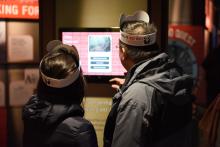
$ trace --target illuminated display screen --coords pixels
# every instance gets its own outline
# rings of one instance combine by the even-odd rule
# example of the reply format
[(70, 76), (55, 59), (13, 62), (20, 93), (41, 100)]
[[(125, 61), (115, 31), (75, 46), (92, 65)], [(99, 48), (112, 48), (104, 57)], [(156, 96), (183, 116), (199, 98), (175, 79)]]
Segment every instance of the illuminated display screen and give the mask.
[(84, 28), (78, 29), (80, 28), (76, 29), (60, 29), (61, 38), (63, 43), (66, 44), (71, 45), (75, 45), (78, 50), (80, 58), (80, 62), (84, 75), (91, 76), (123, 76), (125, 72), (125, 70), (120, 61), (119, 56), (118, 46), (119, 38), (120, 32), (119, 34), (119, 29), (113, 28), (115, 29), (101, 28)]

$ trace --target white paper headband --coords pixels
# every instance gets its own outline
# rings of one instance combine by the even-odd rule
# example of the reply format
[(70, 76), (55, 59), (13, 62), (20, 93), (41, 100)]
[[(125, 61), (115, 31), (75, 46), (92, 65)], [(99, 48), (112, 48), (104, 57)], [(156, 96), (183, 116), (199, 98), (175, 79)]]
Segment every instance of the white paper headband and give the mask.
[(68, 86), (77, 80), (80, 74), (80, 66), (79, 66), (76, 71), (72, 72), (66, 77), (63, 79), (57, 79), (49, 77), (44, 74), (40, 71), (42, 79), (43, 79), (43, 81), (47, 86), (55, 88), (62, 88)]
[[(120, 39), (123, 43), (134, 46), (146, 46), (154, 44), (156, 41), (156, 32), (150, 34), (142, 35), (133, 35), (126, 33), (121, 30), (120, 31)], [(128, 15), (122, 14), (120, 18), (120, 29), (125, 22), (134, 21), (144, 21), (145, 23), (149, 23), (150, 19), (149, 20), (149, 15), (144, 11), (137, 11), (132, 15)]]
[[(40, 66), (40, 73), (43, 80), (43, 81), (47, 86), (55, 88), (62, 88), (68, 86), (77, 80), (80, 74), (80, 65), (78, 65), (78, 68), (74, 71), (69, 73), (69, 75), (63, 79), (57, 79), (46, 76), (41, 70), (42, 61), (41, 59)], [(73, 47), (65, 44), (62, 44), (62, 42), (58, 40), (52, 40), (54, 41), (50, 41), (47, 45), (47, 50), (49, 53), (53, 51), (58, 50), (61, 48), (65, 48), (71, 52), (71, 51), (75, 53), (76, 55), (77, 60), (79, 60), (78, 53)]]
[(123, 43), (134, 46), (146, 46), (154, 44), (156, 41), (156, 32), (154, 33), (149, 34), (145, 35), (131, 35), (124, 32), (120, 31), (120, 39)]

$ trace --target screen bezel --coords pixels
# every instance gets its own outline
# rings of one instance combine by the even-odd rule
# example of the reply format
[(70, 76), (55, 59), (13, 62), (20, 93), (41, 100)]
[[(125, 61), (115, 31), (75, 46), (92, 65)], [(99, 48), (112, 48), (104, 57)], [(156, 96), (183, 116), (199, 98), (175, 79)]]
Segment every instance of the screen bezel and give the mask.
[[(62, 33), (65, 32), (120, 32), (120, 28), (119, 27), (115, 27), (101, 28), (88, 28), (76, 27), (72, 27), (70, 28), (59, 28), (59, 38), (62, 42)], [(86, 79), (87, 82), (101, 83), (105, 82), (103, 83), (109, 82), (109, 80), (115, 77), (123, 78), (125, 76), (117, 75), (84, 75)]]

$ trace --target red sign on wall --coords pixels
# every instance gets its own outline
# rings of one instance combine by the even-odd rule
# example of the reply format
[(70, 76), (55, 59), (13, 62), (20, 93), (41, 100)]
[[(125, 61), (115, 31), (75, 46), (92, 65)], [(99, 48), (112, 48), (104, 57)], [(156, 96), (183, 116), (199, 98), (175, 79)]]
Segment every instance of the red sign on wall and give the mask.
[(38, 0), (0, 0), (0, 18), (4, 18), (21, 19), (39, 19), (39, 4)]
[(170, 25), (169, 28), (169, 45), (168, 50), (171, 55), (175, 57), (180, 66), (182, 66), (186, 73), (191, 74), (195, 80), (194, 93), (197, 98), (196, 101), (197, 103), (204, 104), (206, 103), (206, 87), (205, 74), (203, 69), (202, 64), (205, 58), (204, 39), (204, 30), (202, 26), (184, 25)]

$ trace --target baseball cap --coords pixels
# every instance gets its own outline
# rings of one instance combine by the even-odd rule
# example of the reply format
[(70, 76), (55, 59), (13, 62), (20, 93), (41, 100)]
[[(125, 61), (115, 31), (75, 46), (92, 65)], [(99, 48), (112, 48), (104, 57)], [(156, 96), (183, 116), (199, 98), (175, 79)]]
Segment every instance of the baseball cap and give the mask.
[[(39, 66), (41, 76), (43, 81), (47, 86), (55, 88), (63, 88), (70, 85), (71, 84), (77, 80), (80, 74), (80, 65), (78, 65), (78, 68), (74, 71), (70, 72), (65, 78), (61, 79), (56, 79), (45, 75), (41, 70), (42, 66), (43, 58), (40, 63), (40, 68)], [(64, 44), (59, 40), (52, 40), (47, 44), (46, 48), (48, 52), (48, 54), (52, 54), (55, 51), (63, 49), (66, 49), (68, 53), (76, 55), (77, 60), (79, 61), (79, 56), (77, 51), (75, 47), (70, 45)]]
[(134, 46), (148, 46), (154, 44), (156, 41), (156, 32), (150, 33), (151, 34), (141, 35), (135, 35), (129, 34), (125, 32), (123, 32), (121, 28), (122, 28), (123, 24), (127, 22), (142, 21), (146, 23), (147, 24), (149, 24), (150, 19), (148, 14), (144, 11), (140, 10), (133, 13), (135, 14), (132, 15), (128, 15), (122, 14), (120, 18), (120, 39), (123, 43)]

